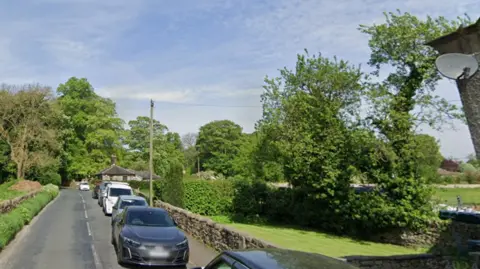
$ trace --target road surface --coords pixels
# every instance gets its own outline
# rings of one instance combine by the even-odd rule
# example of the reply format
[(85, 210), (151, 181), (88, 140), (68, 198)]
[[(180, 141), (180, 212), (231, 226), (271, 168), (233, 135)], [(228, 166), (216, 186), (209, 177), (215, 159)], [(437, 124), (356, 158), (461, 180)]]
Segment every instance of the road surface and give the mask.
[[(71, 189), (65, 189), (60, 192), (60, 196), (48, 206), (34, 222), (19, 234), (18, 238), (14, 244), (10, 245), (0, 253), (0, 268), (5, 269), (58, 269), (62, 268), (69, 269), (116, 269), (125, 268), (117, 264), (114, 249), (110, 242), (110, 217), (105, 216), (95, 200), (91, 198), (91, 192), (82, 192)], [(203, 245), (193, 238), (189, 238), (190, 244), (190, 263), (186, 268), (191, 268), (195, 266), (203, 266), (216, 255), (215, 251)]]

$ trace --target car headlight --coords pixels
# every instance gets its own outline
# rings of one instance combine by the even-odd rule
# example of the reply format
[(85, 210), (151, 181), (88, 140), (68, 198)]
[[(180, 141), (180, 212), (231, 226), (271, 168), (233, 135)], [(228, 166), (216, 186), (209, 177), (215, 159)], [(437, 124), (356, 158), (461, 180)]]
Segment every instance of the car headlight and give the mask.
[(186, 237), (183, 241), (177, 244), (176, 245), (177, 248), (182, 249), (188, 247), (188, 240)]
[(141, 243), (133, 240), (126, 237), (124, 237), (123, 240), (125, 245), (135, 247), (133, 248), (137, 248), (141, 246)]

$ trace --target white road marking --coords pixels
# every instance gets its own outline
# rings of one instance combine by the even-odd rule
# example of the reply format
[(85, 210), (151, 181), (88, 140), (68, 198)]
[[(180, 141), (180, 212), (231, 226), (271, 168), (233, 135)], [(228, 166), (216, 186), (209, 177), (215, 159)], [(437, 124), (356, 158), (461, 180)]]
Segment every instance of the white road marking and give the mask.
[(96, 269), (103, 269), (103, 267), (98, 256), (97, 252), (96, 252), (94, 244), (91, 244), (91, 248), (94, 260), (94, 262)]
[(86, 219), (88, 219), (87, 211), (85, 209), (84, 214)]
[(85, 211), (86, 209), (86, 204), (84, 203), (83, 205)]
[(90, 236), (92, 236), (90, 225), (88, 221), (86, 222), (88, 234)]

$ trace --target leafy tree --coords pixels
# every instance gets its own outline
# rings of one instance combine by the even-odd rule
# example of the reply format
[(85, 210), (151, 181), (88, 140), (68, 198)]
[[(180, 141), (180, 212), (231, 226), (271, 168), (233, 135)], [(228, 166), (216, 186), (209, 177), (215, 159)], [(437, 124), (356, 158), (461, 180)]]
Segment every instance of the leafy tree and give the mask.
[[(426, 123), (437, 129), (448, 119), (461, 117), (456, 107), (434, 94), (436, 84), (440, 78), (433, 64), (438, 53), (423, 44), (454, 30), (465, 20), (449, 21), (442, 17), (434, 19), (430, 17), (423, 21), (408, 13), (396, 13), (385, 13), (386, 23), (370, 26), (361, 25), (359, 30), (370, 36), (369, 44), (371, 51), (369, 65), (375, 68), (373, 75), (379, 76), (381, 68), (387, 65), (395, 70), (387, 75), (385, 80), (379, 83), (367, 83), (369, 88), (368, 95), (371, 105), (367, 120), (374, 131), (380, 135), (380, 147), (371, 153), (372, 170), (364, 171), (369, 179), (383, 189), (384, 212), (375, 216), (390, 214), (391, 218), (388, 225), (398, 225), (410, 228), (418, 228), (432, 213), (430, 205), (431, 192), (426, 183), (425, 170), (428, 162), (432, 163), (436, 155), (427, 158), (418, 152), (422, 148), (419, 143), (425, 142), (426, 138), (417, 136), (414, 131), (416, 125)], [(416, 107), (421, 113), (415, 113)]]
[[(393, 67), (394, 71), (387, 75), (386, 79), (378, 87), (373, 87), (370, 96), (376, 107), (378, 121), (373, 121), (375, 125), (388, 124), (381, 121), (392, 116), (389, 112), (393, 111), (397, 114), (403, 114), (410, 113), (407, 120), (413, 124), (427, 124), (434, 128), (440, 129), (442, 125), (451, 123), (450, 119), (463, 118), (458, 107), (435, 94), (435, 87), (441, 78), (435, 67), (435, 60), (438, 56), (438, 52), (424, 44), (427, 42), (454, 31), (462, 24), (470, 23), (468, 16), (451, 21), (443, 17), (433, 18), (428, 16), (424, 21), (409, 13), (401, 13), (398, 9), (396, 13), (392, 12), (384, 13), (386, 22), (378, 25), (360, 25), (359, 30), (369, 36), (369, 46), (371, 50), (371, 55), (368, 64), (374, 68), (373, 76), (381, 76), (381, 68), (386, 66)], [(403, 115), (397, 115), (390, 120), (392, 125), (401, 125)], [(412, 126), (408, 123), (406, 128)], [(384, 126), (379, 128), (388, 129)]]
[(65, 153), (62, 159), (62, 165), (61, 170), (63, 178), (79, 178), (92, 175), (109, 165), (110, 157), (113, 154), (120, 156), (122, 150), (121, 137), (123, 126), (123, 122), (118, 116), (116, 112), (115, 104), (112, 100), (98, 96), (87, 79), (83, 78), (79, 79), (72, 76), (66, 83), (62, 84), (57, 88), (58, 100), (63, 112), (66, 116), (63, 135)]
[(201, 167), (206, 170), (209, 169), (227, 176), (233, 175), (232, 164), (234, 156), (238, 153), (240, 145), (242, 141), (242, 128), (237, 124), (229, 120), (220, 120), (218, 121), (213, 121), (202, 126), (200, 129), (198, 138), (196, 142), (196, 147), (200, 155)]
[(2, 85), (0, 92), (0, 135), (3, 141), (9, 146), (11, 160), (16, 164), (16, 174), (17, 178), (25, 178), (25, 174), (31, 169), (36, 166), (40, 167), (49, 165), (56, 162), (55, 155), (59, 150), (58, 136), (56, 121), (58, 113), (52, 101), (52, 94), (50, 89), (39, 85), (28, 85), (16, 86)]
[(193, 171), (197, 171), (198, 169), (197, 164), (198, 152), (195, 146), (197, 138), (198, 135), (194, 133), (186, 133), (182, 138), (183, 151), (184, 151), (185, 166), (188, 170)]
[[(150, 146), (150, 117), (140, 116), (133, 120), (129, 121), (129, 129), (127, 132), (125, 141), (128, 147), (125, 164), (128, 167), (138, 170), (148, 170), (148, 166)], [(154, 164), (154, 171), (161, 176), (165, 176), (169, 168), (170, 162), (179, 161), (183, 162), (182, 146), (180, 136), (176, 133), (168, 132), (168, 128), (157, 120), (153, 119), (153, 144), (154, 150), (153, 154)]]

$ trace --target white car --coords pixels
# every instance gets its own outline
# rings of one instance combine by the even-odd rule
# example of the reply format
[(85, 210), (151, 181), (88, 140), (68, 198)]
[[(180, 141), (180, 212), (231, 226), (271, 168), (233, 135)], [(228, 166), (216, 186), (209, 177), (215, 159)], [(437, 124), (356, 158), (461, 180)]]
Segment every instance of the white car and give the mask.
[(116, 203), (118, 199), (119, 196), (124, 195), (134, 195), (133, 189), (129, 186), (127, 184), (117, 183), (113, 183), (113, 182), (107, 186), (106, 191), (105, 197), (103, 197), (103, 211), (105, 215), (111, 215), (113, 211), (113, 207)]
[(90, 186), (88, 182), (81, 182), (79, 185), (79, 190), (82, 191), (88, 191), (90, 190)]

